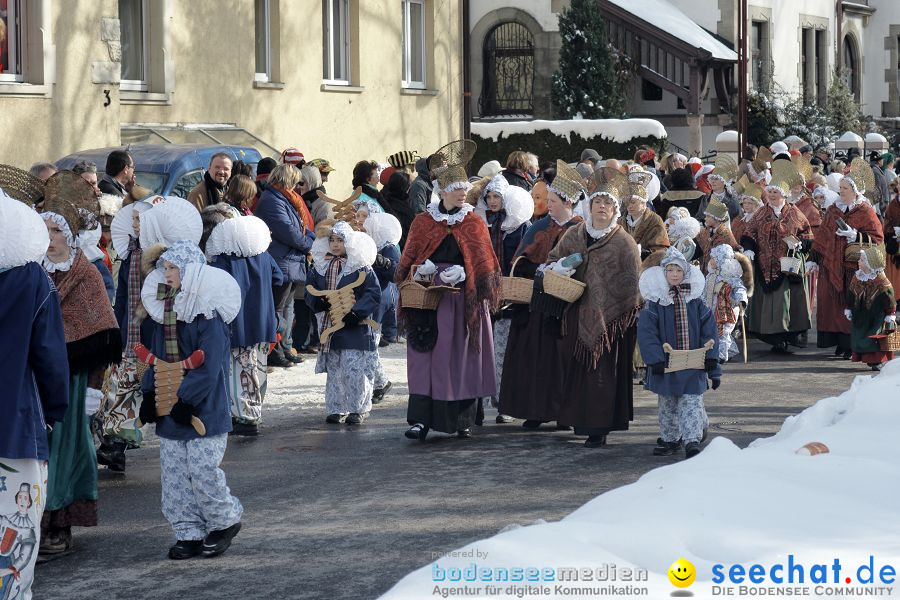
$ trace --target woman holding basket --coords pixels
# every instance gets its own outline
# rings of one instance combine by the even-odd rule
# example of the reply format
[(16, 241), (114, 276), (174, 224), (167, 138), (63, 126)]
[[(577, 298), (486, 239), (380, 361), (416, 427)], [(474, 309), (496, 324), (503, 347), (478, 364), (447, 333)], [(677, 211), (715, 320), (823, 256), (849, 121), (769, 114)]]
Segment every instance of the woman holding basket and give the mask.
[[(474, 153), (475, 144), (468, 139), (446, 145), (431, 156), (429, 167), (437, 176), (438, 202), (433, 202), (413, 221), (395, 278), (401, 288), (400, 326), (407, 334), (407, 364), (409, 387), (408, 424), (406, 437), (423, 441), (431, 429), (468, 439), (476, 416), (476, 399), (497, 394), (490, 313), (499, 309), (501, 272), (485, 222), (473, 212), (474, 207), (466, 202), (466, 195), (470, 187), (464, 167)], [(435, 311), (404, 303), (404, 283), (411, 278), (421, 285), (441, 287), (444, 291)]]

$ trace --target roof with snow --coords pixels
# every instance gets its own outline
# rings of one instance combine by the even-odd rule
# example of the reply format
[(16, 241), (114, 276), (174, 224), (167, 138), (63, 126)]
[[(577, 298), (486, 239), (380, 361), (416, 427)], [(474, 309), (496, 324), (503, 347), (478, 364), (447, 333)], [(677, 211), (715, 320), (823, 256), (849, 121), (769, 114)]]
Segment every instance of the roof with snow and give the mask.
[(691, 19), (677, 8), (665, 0), (642, 0), (638, 2), (631, 0), (607, 0), (608, 3), (617, 6), (659, 30), (660, 35), (675, 37), (690, 46), (710, 53), (712, 59), (734, 62), (738, 59), (737, 53)]

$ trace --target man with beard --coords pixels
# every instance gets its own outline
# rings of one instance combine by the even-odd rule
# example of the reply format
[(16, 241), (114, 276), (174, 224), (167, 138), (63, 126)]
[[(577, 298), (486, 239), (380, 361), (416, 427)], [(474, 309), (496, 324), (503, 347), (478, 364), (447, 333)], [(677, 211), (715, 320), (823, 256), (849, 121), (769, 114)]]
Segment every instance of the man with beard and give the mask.
[(232, 160), (227, 153), (215, 153), (211, 158), (209, 166), (205, 173), (202, 181), (189, 192), (187, 200), (200, 211), (207, 206), (223, 202), (225, 186), (231, 176)]

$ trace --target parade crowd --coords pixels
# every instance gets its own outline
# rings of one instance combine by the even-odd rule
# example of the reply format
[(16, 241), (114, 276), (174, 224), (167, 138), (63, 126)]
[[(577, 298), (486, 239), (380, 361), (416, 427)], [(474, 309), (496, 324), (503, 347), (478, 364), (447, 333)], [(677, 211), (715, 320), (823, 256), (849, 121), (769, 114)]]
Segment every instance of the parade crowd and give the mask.
[(405, 341), (409, 393), (405, 437), (424, 442), (433, 431), (468, 438), (489, 412), (498, 425), (515, 423), (534, 431), (572, 431), (589, 448), (604, 448), (610, 433), (629, 429), (635, 384), (658, 395), (659, 437), (653, 455), (699, 454), (709, 426), (703, 396), (721, 386), (728, 361), (746, 359), (747, 338), (757, 338), (782, 355), (807, 346), (815, 315), (815, 346), (875, 370), (891, 358), (896, 339), (894, 286), (900, 279), (900, 196), (891, 153), (834, 155), (829, 149), (780, 142), (746, 149), (740, 158), (721, 153), (710, 163), (641, 146), (631, 157), (603, 158), (592, 149), (550, 162), (522, 150), (485, 164), (469, 177), (475, 143), (458, 139), (426, 156), (403, 150), (380, 162), (365, 160), (353, 167), (352, 194), (333, 197), (325, 189), (332, 166), (292, 148), (252, 166), (215, 154), (202, 180), (185, 198), (159, 196), (135, 182), (135, 161), (126, 150), (113, 151), (103, 166), (81, 161), (69, 172), (41, 162), (28, 172), (0, 164), (0, 388), (5, 391), (0, 422), (0, 598), (29, 598), (36, 563), (73, 552), (73, 528), (97, 525), (98, 465), (123, 473), (128, 450), (140, 447), (148, 424), (159, 438), (163, 514), (174, 530), (169, 559), (221, 555), (240, 531), (243, 506), (230, 492), (221, 465), (229, 435), (256, 436), (264, 419), (268, 373), (314, 359), (316, 373), (327, 373), (323, 416), (329, 426), (358, 428), (391, 388), (378, 349)]

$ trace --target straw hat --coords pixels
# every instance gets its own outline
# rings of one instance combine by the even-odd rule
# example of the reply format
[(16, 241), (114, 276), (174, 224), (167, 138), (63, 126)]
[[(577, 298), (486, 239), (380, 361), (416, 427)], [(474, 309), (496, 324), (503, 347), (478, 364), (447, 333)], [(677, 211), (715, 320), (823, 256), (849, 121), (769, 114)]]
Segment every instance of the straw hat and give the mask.
[(8, 196), (31, 206), (39, 202), (44, 193), (45, 187), (45, 182), (28, 172), (9, 165), (0, 164), (0, 187)]
[(100, 211), (100, 207), (92, 186), (80, 176), (71, 171), (66, 170), (57, 172), (47, 180), (44, 194), (43, 211), (48, 212), (53, 212), (62, 216), (69, 226), (73, 235), (84, 229), (95, 229)]

